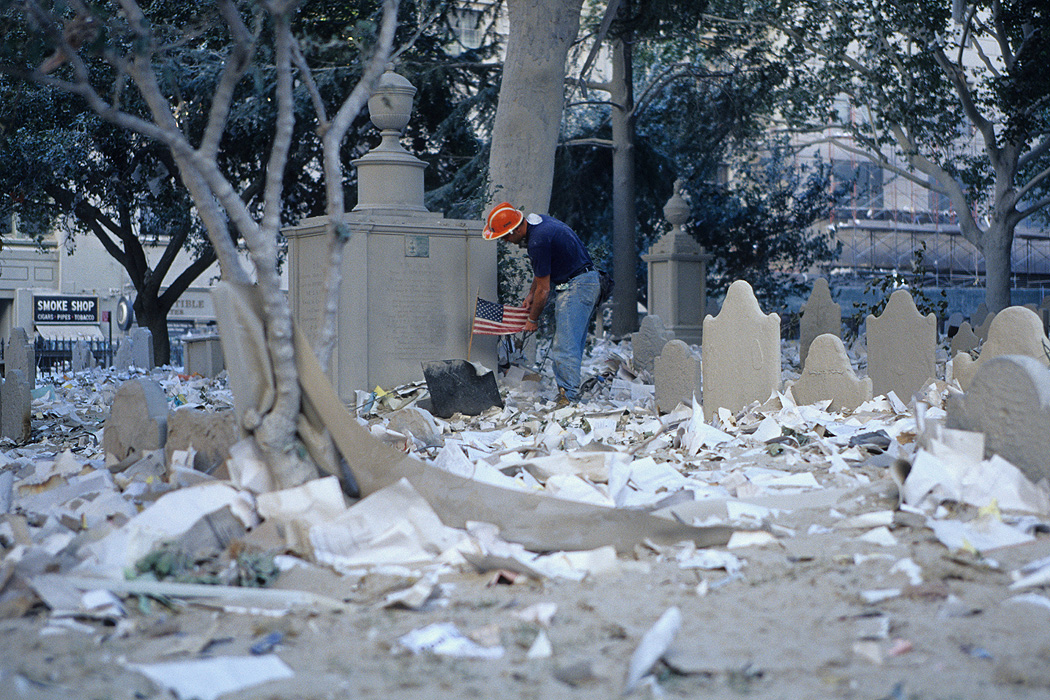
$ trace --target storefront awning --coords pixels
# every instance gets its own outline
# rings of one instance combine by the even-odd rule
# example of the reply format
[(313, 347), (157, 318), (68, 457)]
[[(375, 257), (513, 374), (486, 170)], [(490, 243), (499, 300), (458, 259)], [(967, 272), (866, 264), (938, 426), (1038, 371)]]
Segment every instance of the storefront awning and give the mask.
[(103, 340), (105, 337), (97, 325), (36, 325), (35, 331), (43, 338), (51, 340), (76, 340), (81, 338), (91, 340)]

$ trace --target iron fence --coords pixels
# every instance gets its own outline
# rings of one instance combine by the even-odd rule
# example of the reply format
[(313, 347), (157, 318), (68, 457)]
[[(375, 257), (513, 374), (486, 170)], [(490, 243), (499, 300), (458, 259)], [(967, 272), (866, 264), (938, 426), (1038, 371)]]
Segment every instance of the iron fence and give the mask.
[[(34, 343), (36, 365), (38, 370), (45, 371), (68, 370), (72, 368), (72, 356), (74, 345), (81, 339), (53, 339), (37, 337)], [(112, 365), (114, 344), (104, 339), (83, 339), (87, 344), (98, 366), (107, 367)]]

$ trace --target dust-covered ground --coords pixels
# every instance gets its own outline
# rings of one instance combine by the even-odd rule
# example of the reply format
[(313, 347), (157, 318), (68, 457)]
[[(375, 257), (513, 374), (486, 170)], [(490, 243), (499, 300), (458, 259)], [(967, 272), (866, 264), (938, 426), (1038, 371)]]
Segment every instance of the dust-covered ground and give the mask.
[[(606, 698), (621, 695), (630, 684), (636, 697), (773, 698), (1050, 698), (1050, 583), (1038, 583), (1050, 550), (1046, 514), (1007, 508), (994, 491), (964, 502), (934, 496), (902, 508), (890, 461), (913, 461), (920, 438), (912, 408), (877, 399), (849, 416), (793, 405), (787, 396), (713, 422), (724, 438), (700, 439), (689, 407), (667, 417), (654, 413), (645, 373), (633, 371), (622, 346), (598, 346), (587, 371), (601, 379), (587, 403), (558, 412), (550, 401), (549, 378), (511, 377), (504, 385), (505, 410), (435, 422), (440, 439), (392, 430), (391, 415), (412, 405), (422, 392), (407, 391), (377, 400), (362, 418), (376, 436), (432, 462), (447, 448), (530, 488), (592, 501), (686, 513), (681, 504), (720, 501), (736, 504), (696, 517), (695, 524), (732, 526), (742, 537), (711, 550), (643, 543), (600, 565), (578, 563), (534, 577), (477, 568), (447, 553), (430, 561), (317, 567), (306, 554), (271, 552), (283, 571), (269, 589), (310, 592), (342, 609), (308, 604), (267, 607), (221, 597), (120, 595), (121, 608), (96, 600), (63, 612), (44, 602), (28, 582), (39, 576), (75, 574), (81, 546), (126, 525), (127, 513), (94, 526), (82, 503), (62, 502), (47, 513), (27, 511), (28, 498), (107, 469), (98, 444), (107, 404), (123, 376), (106, 371), (78, 378), (42, 377), (34, 408), (34, 442), (5, 449), (5, 470), (14, 472), (12, 505), (0, 528), (4, 552), (0, 600), (0, 698), (209, 698), (223, 681), (222, 672), (202, 661), (279, 660), (284, 677), (220, 695), (224, 698)], [(613, 461), (608, 478), (551, 479), (529, 462), (530, 455), (573, 456), (598, 450), (628, 456)], [(224, 385), (157, 370), (171, 403), (215, 411), (230, 405)], [(142, 484), (116, 478), (113, 492), (142, 512), (180, 485), (170, 468)], [(179, 676), (205, 678), (204, 691), (176, 691), (149, 680), (141, 669), (186, 662)], [(441, 630), (452, 643), (412, 652), (412, 636)], [(954, 539), (934, 528), (953, 522), (994, 540)], [(390, 595), (421, 584), (425, 594), (408, 608), (391, 605)], [(632, 658), (641, 644), (661, 659), (631, 675)], [(667, 634), (645, 634), (672, 608), (681, 616)], [(945, 388), (927, 391), (930, 419), (937, 418)], [(235, 673), (249, 682), (264, 672), (245, 666)], [(992, 546), (1003, 535), (1021, 543)], [(477, 546), (466, 534), (460, 547)]]

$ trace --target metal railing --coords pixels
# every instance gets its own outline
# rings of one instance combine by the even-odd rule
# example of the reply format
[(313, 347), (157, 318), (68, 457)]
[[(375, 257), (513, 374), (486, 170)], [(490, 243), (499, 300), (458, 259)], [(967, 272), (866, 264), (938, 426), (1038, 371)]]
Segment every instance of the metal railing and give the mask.
[(75, 344), (81, 340), (87, 343), (98, 366), (107, 367), (112, 366), (114, 346), (108, 340), (90, 339), (53, 339), (38, 337), (34, 343), (36, 366), (41, 371), (68, 370), (72, 368), (72, 355)]

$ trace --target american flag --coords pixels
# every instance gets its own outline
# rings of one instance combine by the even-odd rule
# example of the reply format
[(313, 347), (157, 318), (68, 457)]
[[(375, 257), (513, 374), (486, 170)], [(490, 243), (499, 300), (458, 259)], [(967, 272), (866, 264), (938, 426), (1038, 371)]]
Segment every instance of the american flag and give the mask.
[(526, 308), (506, 305), (502, 305), (484, 300), (479, 297), (477, 301), (475, 315), (473, 322), (473, 333), (481, 335), (504, 335), (516, 333), (522, 331), (528, 318)]

